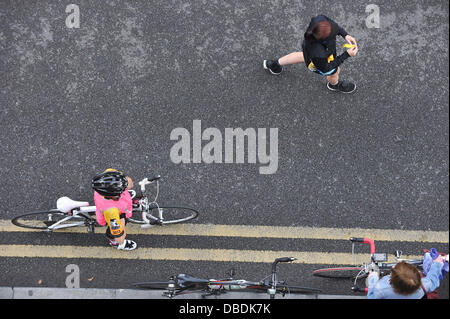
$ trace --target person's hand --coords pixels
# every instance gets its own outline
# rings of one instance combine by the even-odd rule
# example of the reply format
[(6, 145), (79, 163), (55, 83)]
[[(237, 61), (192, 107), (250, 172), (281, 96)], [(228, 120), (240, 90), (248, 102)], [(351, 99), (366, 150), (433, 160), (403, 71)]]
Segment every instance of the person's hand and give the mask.
[(358, 50), (357, 46), (354, 46), (354, 47), (347, 50), (347, 53), (352, 57), (356, 56), (358, 52)]
[(134, 186), (133, 182), (131, 178), (127, 176), (126, 179), (127, 177), (128, 183), (128, 189), (132, 189)]
[[(372, 286), (379, 280), (375, 279), (379, 277), (379, 276), (378, 272), (373, 270), (370, 270), (367, 278), (366, 279), (365, 284), (366, 282), (366, 287)], [(372, 280), (372, 276), (373, 277), (375, 276), (376, 278)]]
[(440, 255), (435, 259), (434, 258), (433, 262), (438, 262), (442, 264), (443, 266), (444, 264), (444, 259), (442, 255)]
[(348, 34), (345, 38), (346, 41), (350, 44), (357, 46), (357, 43), (355, 38), (349, 35)]
[(346, 41), (350, 44), (354, 46), (354, 47), (348, 50), (347, 49), (348, 54), (352, 57), (356, 56), (356, 55), (358, 52), (358, 46), (355, 38), (350, 35), (347, 35), (345, 38)]

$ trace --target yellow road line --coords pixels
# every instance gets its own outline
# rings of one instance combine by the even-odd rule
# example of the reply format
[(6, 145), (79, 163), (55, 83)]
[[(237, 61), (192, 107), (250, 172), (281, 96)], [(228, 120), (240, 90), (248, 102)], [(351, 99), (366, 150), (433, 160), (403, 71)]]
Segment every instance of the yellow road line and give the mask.
[[(73, 258), (118, 259), (151, 260), (194, 261), (235, 262), (264, 263), (272, 263), (276, 257), (294, 257), (298, 259), (294, 263), (309, 264), (338, 265), (348, 265), (357, 264), (368, 262), (369, 254), (362, 254), (340, 253), (309, 252), (301, 251), (267, 251), (245, 250), (215, 249), (160, 248), (137, 248), (136, 250), (125, 252), (109, 247), (64, 246), (9, 245), (0, 245), (0, 257), (53, 258)], [(418, 259), (424, 256), (405, 256), (404, 258)]]
[[(367, 237), (379, 241), (416, 242), (449, 243), (449, 231), (444, 231), (401, 230), (385, 229), (340, 228), (291, 227), (275, 226), (222, 225), (206, 224), (186, 224), (170, 225), (162, 227), (157, 226), (145, 229), (135, 224), (127, 224), (127, 234), (160, 235), (190, 236), (225, 237), (264, 238), (307, 239), (347, 240), (351, 237)], [(34, 230), (17, 227), (8, 220), (0, 220), (0, 232), (25, 232)], [(86, 229), (82, 227), (61, 230), (56, 232), (65, 232), (86, 233)]]

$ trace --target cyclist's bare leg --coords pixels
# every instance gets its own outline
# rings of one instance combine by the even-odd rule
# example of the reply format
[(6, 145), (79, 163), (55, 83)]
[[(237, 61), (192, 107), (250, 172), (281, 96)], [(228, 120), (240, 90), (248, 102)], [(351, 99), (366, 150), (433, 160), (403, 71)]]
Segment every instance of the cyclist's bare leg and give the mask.
[(123, 235), (119, 237), (118, 236), (115, 240), (119, 243), (119, 245), (123, 243), (126, 237), (126, 232), (125, 219), (121, 218), (123, 219), (120, 220), (123, 226)]
[(339, 66), (338, 69), (336, 73), (332, 75), (328, 76), (327, 77), (328, 82), (332, 85), (336, 85), (339, 81), (339, 75), (341, 70)]
[(294, 64), (304, 63), (305, 61), (303, 52), (293, 52), (279, 59), (279, 62), (281, 66), (289, 65)]

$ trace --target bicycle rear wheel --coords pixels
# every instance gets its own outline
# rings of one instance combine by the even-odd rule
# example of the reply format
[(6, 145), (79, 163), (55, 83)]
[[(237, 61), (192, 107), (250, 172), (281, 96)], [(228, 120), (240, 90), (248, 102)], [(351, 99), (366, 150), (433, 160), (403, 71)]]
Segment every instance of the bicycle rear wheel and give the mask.
[(330, 268), (318, 269), (314, 271), (313, 270), (313, 275), (318, 277), (331, 278), (346, 278), (355, 279), (358, 275), (358, 278), (364, 278), (368, 275), (363, 272), (364, 267), (360, 266), (354, 266), (352, 267), (340, 267)]
[[(15, 217), (11, 221), (15, 226), (33, 229), (45, 230), (52, 225), (60, 221), (64, 218), (68, 217), (68, 214), (59, 211), (55, 209), (54, 210), (34, 212)], [(72, 224), (82, 222), (85, 220), (81, 217), (77, 217), (75, 216), (68, 220), (66, 224)], [(64, 222), (59, 225), (64, 226), (65, 224)]]

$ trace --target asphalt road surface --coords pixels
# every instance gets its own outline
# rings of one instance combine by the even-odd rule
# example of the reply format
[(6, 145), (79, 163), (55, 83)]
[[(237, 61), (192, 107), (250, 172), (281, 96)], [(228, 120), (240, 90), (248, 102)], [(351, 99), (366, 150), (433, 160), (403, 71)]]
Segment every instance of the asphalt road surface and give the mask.
[[(178, 272), (215, 277), (223, 276), (233, 266), (240, 277), (257, 280), (269, 274), (271, 253), (288, 252), (302, 256), (299, 262), (280, 266), (280, 277), (334, 294), (351, 294), (351, 282), (338, 282), (311, 277), (312, 270), (333, 263), (317, 256), (352, 252), (346, 236), (378, 230), (378, 250), (391, 253), (400, 248), (406, 255), (421, 255), (426, 247), (448, 252), (449, 208), (449, 51), (449, 5), (447, 1), (376, 1), (380, 11), (379, 28), (368, 28), (368, 1), (275, 1), (74, 1), (80, 12), (79, 27), (70, 28), (73, 9), (66, 10), (69, 1), (0, 1), (0, 195), (0, 286), (27, 286), (65, 287), (69, 263), (79, 265), (81, 288), (132, 288), (131, 283), (146, 280), (160, 280)], [(193, 234), (160, 234), (153, 229), (128, 235), (140, 245), (135, 252), (117, 252), (107, 246), (102, 230), (91, 236), (83, 231), (48, 234), (12, 229), (8, 220), (21, 213), (55, 207), (56, 199), (63, 196), (92, 202), (91, 177), (109, 167), (125, 171), (136, 183), (144, 177), (162, 174), (160, 204), (185, 204), (199, 209), (200, 217), (192, 223)], [(274, 59), (299, 49), (309, 20), (320, 12), (332, 18), (357, 39), (360, 53), (342, 64), (341, 79), (354, 81), (358, 87), (356, 94), (346, 95), (327, 91), (326, 81), (301, 65), (287, 66), (281, 76), (272, 76), (262, 68), (263, 59)], [(197, 137), (208, 128), (224, 137), (227, 129), (241, 128), (257, 134), (257, 143), (244, 143), (245, 162), (240, 164), (235, 153), (226, 163), (225, 138), (218, 140), (217, 161), (209, 164), (198, 150), (208, 145), (208, 136), (202, 141)], [(176, 163), (171, 153), (179, 141), (170, 137), (174, 131), (188, 132), (187, 163)], [(261, 174), (260, 168), (268, 166), (260, 152), (253, 163), (248, 155), (264, 146), (274, 168), (272, 174)], [(258, 227), (260, 236), (249, 237), (238, 226), (276, 226), (274, 238)], [(195, 225), (228, 226), (229, 233), (197, 234)], [(441, 297), (448, 298), (448, 276), (440, 288)], [(201, 121), (200, 133), (194, 133), (194, 121)], [(401, 235), (410, 231), (417, 235), (403, 240)], [(367, 247), (357, 247), (358, 253), (368, 254)]]

